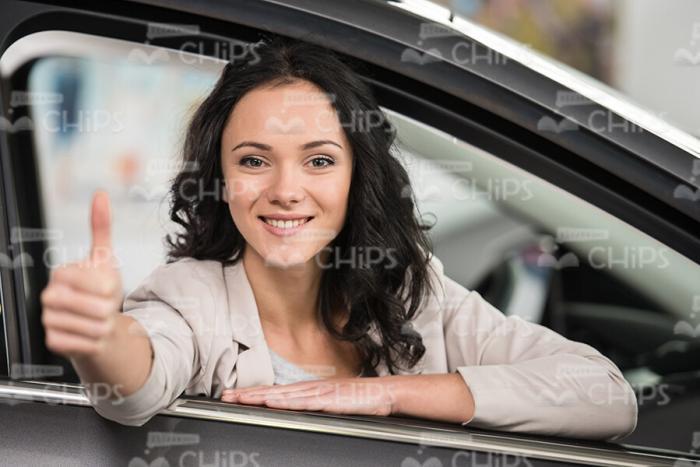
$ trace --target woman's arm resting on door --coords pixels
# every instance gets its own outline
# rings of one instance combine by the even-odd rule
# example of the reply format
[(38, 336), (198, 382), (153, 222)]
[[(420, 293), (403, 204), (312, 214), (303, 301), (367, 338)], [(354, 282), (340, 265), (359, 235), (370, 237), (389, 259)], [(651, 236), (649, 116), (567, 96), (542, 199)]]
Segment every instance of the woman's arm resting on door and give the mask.
[(617, 440), (631, 433), (636, 426), (637, 417), (636, 395), (616, 365), (594, 348), (586, 344), (570, 340), (543, 326), (525, 321), (517, 316), (505, 316), (474, 291), (469, 291), (443, 274), (445, 293), (443, 324), (449, 372), (458, 372), (468, 386), (474, 402), (474, 417), (464, 423), (484, 428), (594, 439)]
[(395, 400), (392, 415), (406, 415), (415, 417), (455, 423), (463, 423), (472, 419), (474, 412), (474, 402), (471, 392), (461, 376), (456, 373), (448, 374), (416, 375), (407, 375), (389, 376), (396, 379), (391, 383)]

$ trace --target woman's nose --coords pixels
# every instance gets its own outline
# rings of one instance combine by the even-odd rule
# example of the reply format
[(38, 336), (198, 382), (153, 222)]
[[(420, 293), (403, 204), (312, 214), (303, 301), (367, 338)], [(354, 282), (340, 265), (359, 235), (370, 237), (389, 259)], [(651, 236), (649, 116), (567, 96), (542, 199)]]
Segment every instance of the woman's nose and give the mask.
[(301, 202), (304, 198), (303, 179), (302, 175), (290, 167), (285, 168), (279, 168), (273, 177), (267, 191), (268, 193), (268, 201), (272, 203), (276, 202), (285, 205)]

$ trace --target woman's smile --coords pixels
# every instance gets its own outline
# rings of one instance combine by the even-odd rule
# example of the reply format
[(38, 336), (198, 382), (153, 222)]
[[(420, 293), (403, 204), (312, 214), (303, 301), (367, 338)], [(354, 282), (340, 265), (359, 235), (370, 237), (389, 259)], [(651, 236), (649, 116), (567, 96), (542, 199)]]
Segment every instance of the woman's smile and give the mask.
[(296, 234), (298, 232), (313, 220), (314, 216), (304, 217), (290, 217), (286, 216), (283, 218), (279, 216), (272, 217), (258, 216), (258, 218), (262, 223), (265, 229), (274, 235), (281, 236), (288, 236)]

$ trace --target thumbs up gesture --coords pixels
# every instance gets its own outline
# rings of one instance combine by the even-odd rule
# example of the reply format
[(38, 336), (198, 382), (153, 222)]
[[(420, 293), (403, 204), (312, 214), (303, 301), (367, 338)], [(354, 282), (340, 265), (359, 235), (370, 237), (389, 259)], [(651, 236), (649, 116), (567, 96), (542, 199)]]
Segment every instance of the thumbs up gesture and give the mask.
[(52, 270), (48, 284), (41, 294), (42, 312), (42, 321), (45, 331), (45, 344), (49, 350), (70, 358), (97, 356), (105, 352), (113, 335), (116, 320), (122, 305), (122, 286), (121, 275), (117, 267), (117, 262), (112, 250), (111, 237), (110, 205), (107, 193), (98, 191), (93, 197), (91, 211), (92, 244), (88, 257), (78, 262), (64, 264)]

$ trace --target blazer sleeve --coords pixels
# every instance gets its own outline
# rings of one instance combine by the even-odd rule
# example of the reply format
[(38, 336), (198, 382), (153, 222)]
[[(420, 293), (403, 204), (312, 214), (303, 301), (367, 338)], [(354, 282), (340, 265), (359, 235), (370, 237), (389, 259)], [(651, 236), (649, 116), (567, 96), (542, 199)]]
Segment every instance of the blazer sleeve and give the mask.
[(150, 373), (142, 387), (135, 392), (126, 396), (118, 396), (112, 399), (89, 397), (96, 412), (106, 418), (125, 425), (141, 426), (180, 396), (199, 369), (197, 348), (193, 331), (188, 323), (178, 311), (177, 303), (182, 293), (174, 277), (171, 263), (159, 266), (132, 292), (125, 298), (123, 312), (138, 321), (148, 333), (152, 351), (152, 363)]
[(626, 436), (635, 429), (637, 421), (637, 403), (635, 393), (614, 363), (589, 345), (570, 340), (543, 326), (526, 321), (517, 316), (506, 316), (474, 291), (469, 291), (442, 273), (444, 289), (443, 322), (449, 372), (458, 371), (473, 394), (475, 409), (473, 417), (461, 424), (490, 429), (614, 441)]

